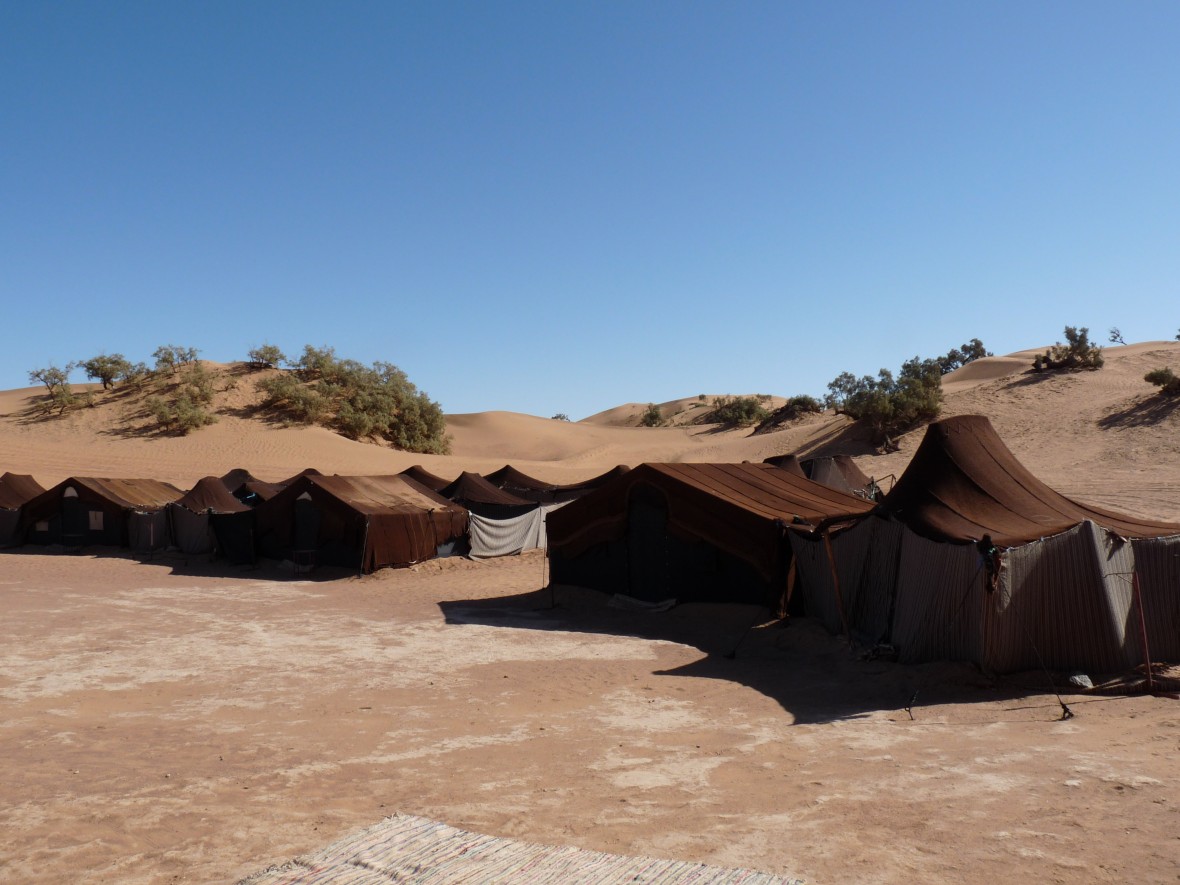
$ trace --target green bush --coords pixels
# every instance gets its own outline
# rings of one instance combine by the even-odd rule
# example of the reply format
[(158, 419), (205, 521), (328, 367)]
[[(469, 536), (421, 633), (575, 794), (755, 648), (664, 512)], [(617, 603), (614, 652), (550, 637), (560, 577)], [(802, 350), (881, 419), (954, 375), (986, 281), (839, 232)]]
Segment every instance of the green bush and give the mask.
[(745, 397), (720, 397), (715, 403), (715, 407), (709, 417), (712, 422), (731, 427), (741, 427), (750, 426), (765, 420), (769, 414), (758, 396), (749, 396)]
[(56, 410), (59, 416), (67, 410), (80, 404), (82, 400), (73, 393), (69, 381), (69, 373), (76, 367), (71, 363), (63, 368), (53, 365), (28, 371), (28, 378), (30, 382), (45, 385), (47, 393), (44, 408), (45, 413)]
[(278, 368), (282, 363), (287, 362), (287, 358), (277, 346), (268, 344), (247, 351), (248, 365), (252, 368), (258, 370), (269, 368)]
[(188, 348), (169, 344), (158, 347), (152, 354), (156, 361), (156, 371), (175, 373), (182, 367), (196, 362), (199, 351), (195, 348)]
[(558, 413), (551, 417), (551, 421), (552, 420), (568, 422), (571, 420), (566, 413)]
[(1088, 328), (1084, 327), (1079, 328), (1066, 326), (1064, 331), (1066, 343), (1057, 343), (1042, 355), (1038, 355), (1034, 360), (1033, 367), (1035, 371), (1058, 370), (1073, 370), (1077, 369), (1092, 370), (1100, 369), (1104, 364), (1101, 347), (1092, 343), (1088, 337)]
[(77, 363), (78, 367), (84, 370), (88, 379), (99, 380), (104, 390), (110, 389), (116, 381), (127, 376), (133, 369), (132, 364), (121, 354), (100, 354), (100, 355)]
[(412, 384), (404, 372), (392, 364), (378, 361), (369, 367), (353, 360), (339, 359), (331, 347), (317, 348), (307, 345), (294, 370), (265, 379), (259, 386), (266, 395), (264, 404), (299, 421), (327, 426), (355, 440), (382, 439), (398, 448), (419, 453), (446, 454), (449, 450), (449, 440), (445, 433), (445, 418), (440, 407)]
[(653, 403), (649, 403), (642, 415), (640, 419), (640, 426), (649, 427), (654, 427), (659, 426), (663, 423), (663, 419), (661, 411), (659, 407)]
[(873, 442), (878, 445), (887, 443), (891, 437), (937, 417), (941, 407), (942, 392), (941, 387), (942, 365), (939, 359), (922, 359), (915, 357), (903, 364), (897, 378), (887, 369), (881, 369), (876, 379), (866, 375), (858, 379), (847, 371), (829, 383), (825, 404), (836, 411), (864, 423), (870, 428)]
[(953, 348), (944, 356), (937, 358), (941, 373), (946, 374), (976, 359), (994, 355), (989, 351), (987, 351), (980, 339), (974, 338), (957, 348)]
[(761, 420), (758, 426), (759, 431), (768, 430), (789, 421), (795, 420), (809, 414), (817, 414), (823, 411), (823, 404), (815, 398), (808, 395), (798, 395), (788, 399), (784, 404)]
[(1144, 380), (1160, 388), (1160, 393), (1169, 396), (1180, 396), (1180, 377), (1176, 376), (1169, 367), (1150, 371), (1144, 376)]
[(214, 377), (199, 363), (193, 363), (173, 389), (170, 396), (152, 395), (145, 400), (145, 407), (161, 429), (184, 434), (216, 422), (218, 418), (210, 409), (214, 396)]

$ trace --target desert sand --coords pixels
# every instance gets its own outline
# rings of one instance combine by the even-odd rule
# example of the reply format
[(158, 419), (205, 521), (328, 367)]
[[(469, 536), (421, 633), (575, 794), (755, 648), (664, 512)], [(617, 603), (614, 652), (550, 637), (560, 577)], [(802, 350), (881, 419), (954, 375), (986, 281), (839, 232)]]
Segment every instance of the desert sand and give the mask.
[[(545, 557), (537, 552), (492, 561), (440, 560), (366, 576), (326, 571), (297, 576), (272, 563), (253, 570), (170, 554), (138, 559), (114, 552), (70, 556), (30, 547), (0, 555), (0, 882), (232, 882), (402, 811), (468, 829), (530, 841), (760, 869), (817, 882), (1174, 881), (1180, 865), (1180, 700), (1143, 694), (1055, 694), (1039, 672), (998, 679), (958, 663), (911, 667), (869, 659), (805, 619), (775, 624), (760, 608), (684, 605), (662, 614), (623, 612), (592, 591), (549, 585)], [(274, 481), (311, 465), (326, 473), (390, 473), (417, 463), (442, 476), (512, 464), (537, 477), (568, 482), (644, 461), (742, 461), (788, 452), (849, 454), (884, 484), (903, 471), (923, 433), (907, 433), (893, 453), (877, 454), (845, 419), (827, 413), (760, 436), (682, 422), (655, 430), (630, 426), (646, 404), (623, 406), (575, 423), (507, 413), (448, 415), (452, 455), (426, 457), (350, 441), (322, 429), (274, 426), (232, 415), (185, 438), (142, 434), (126, 403), (113, 396), (61, 419), (39, 420), (29, 410), (35, 390), (0, 392), (0, 470), (32, 474), (46, 486), (72, 475), (149, 476), (182, 485), (241, 466)], [(1151, 342), (1106, 349), (1107, 367), (1095, 373), (1027, 374), (1031, 351), (973, 362), (946, 379), (944, 415), (985, 414), (1025, 465), (1059, 491), (1093, 505), (1180, 521), (1180, 406), (1161, 402), (1142, 374), (1167, 364), (1180, 371), (1180, 342)]]

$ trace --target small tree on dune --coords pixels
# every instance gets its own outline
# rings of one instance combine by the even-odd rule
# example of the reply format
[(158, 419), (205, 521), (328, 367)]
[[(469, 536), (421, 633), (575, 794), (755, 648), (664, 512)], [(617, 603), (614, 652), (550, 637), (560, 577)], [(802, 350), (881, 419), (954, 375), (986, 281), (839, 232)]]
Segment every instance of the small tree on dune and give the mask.
[(649, 427), (655, 427), (662, 424), (663, 418), (660, 408), (655, 403), (649, 403), (642, 415), (640, 419), (640, 426)]
[(250, 367), (254, 369), (276, 368), (282, 363), (287, 362), (287, 358), (277, 346), (269, 344), (265, 344), (259, 347), (249, 350), (247, 354)]
[(1088, 327), (1081, 328), (1066, 326), (1064, 332), (1066, 340), (1065, 345), (1059, 342), (1049, 349), (1046, 353), (1035, 358), (1033, 366), (1035, 371), (1054, 370), (1096, 370), (1102, 368), (1104, 361), (1101, 346), (1092, 343), (1088, 337)]
[(135, 367), (121, 354), (101, 354), (78, 363), (78, 367), (84, 370), (88, 379), (100, 381), (105, 391), (114, 386), (115, 382), (124, 378), (133, 373)]

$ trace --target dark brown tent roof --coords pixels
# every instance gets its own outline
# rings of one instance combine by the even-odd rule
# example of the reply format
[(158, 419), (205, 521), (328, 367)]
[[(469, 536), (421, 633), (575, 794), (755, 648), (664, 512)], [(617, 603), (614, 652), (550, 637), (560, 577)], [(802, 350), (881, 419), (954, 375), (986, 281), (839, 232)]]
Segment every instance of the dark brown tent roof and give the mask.
[(519, 497), (497, 487), (479, 474), (464, 471), (456, 480), (439, 490), (439, 494), (450, 500), (464, 504), (491, 505), (510, 507), (523, 507), (534, 506), (535, 502)]
[(241, 502), (227, 489), (222, 478), (210, 476), (203, 478), (187, 493), (174, 503), (196, 513), (214, 513), (218, 514), (247, 512), (252, 509)]
[(246, 468), (239, 468), (232, 469), (219, 478), (226, 489), (232, 493), (236, 492), (244, 485), (248, 482), (257, 480)]
[(287, 486), (303, 476), (319, 476), (323, 475), (319, 470), (313, 467), (309, 467), (292, 476), (271, 485)]
[(522, 472), (511, 465), (506, 465), (492, 473), (484, 475), (485, 479), (497, 487), (523, 498), (542, 501), (561, 500), (569, 500), (581, 493), (598, 487), (626, 472), (631, 468), (624, 465), (619, 465), (604, 473), (579, 482), (562, 484), (545, 482)]
[(1180, 534), (1180, 524), (1158, 523), (1100, 509), (1071, 500), (1037, 479), (1019, 462), (984, 416), (958, 416), (931, 424), (907, 468), (882, 503), (882, 508), (919, 534), (937, 540), (960, 542), (978, 540), (987, 533), (998, 547), (1016, 546), (1062, 532), (1087, 520), (1121, 536), (1131, 538), (1156, 537)]
[(237, 494), (248, 493), (263, 501), (269, 500), (287, 487), (287, 484), (279, 483), (271, 483), (260, 480), (252, 480), (247, 482), (237, 490), (235, 490)]
[(311, 474), (301, 476), (272, 498), (255, 509), (260, 538), (271, 539), (278, 548), (290, 546), (295, 502), (306, 494), (317, 506), (334, 514), (341, 533), (340, 542), (356, 544), (358, 563), (365, 573), (387, 566), (413, 563), (435, 557), (438, 546), (466, 532), (468, 515), (465, 509), (400, 476), (327, 476)]
[(767, 578), (772, 574), (779, 555), (783, 527), (803, 521), (814, 525), (824, 521), (856, 518), (872, 510), (873, 504), (768, 464), (747, 462), (738, 464), (662, 463), (642, 464), (587, 495), (547, 515), (549, 549), (564, 556), (575, 556), (596, 544), (621, 538), (626, 530), (630, 492), (639, 484), (654, 486), (663, 494), (667, 504), (669, 530), (704, 540), (750, 563)]
[(419, 465), (414, 465), (402, 471), (400, 475), (412, 479), (422, 485), (437, 492), (447, 486), (451, 482), (428, 471), (423, 467)]
[(46, 491), (31, 475), (24, 475), (7, 472), (0, 476), (0, 509), (14, 510)]
[(41, 497), (56, 498), (61, 496), (68, 487), (75, 487), (81, 498), (104, 501), (117, 508), (145, 512), (158, 510), (182, 497), (184, 492), (171, 484), (152, 479), (123, 479), (80, 477), (72, 477), (46, 491)]
[(764, 459), (763, 463), (769, 464), (788, 471), (798, 476), (806, 477), (807, 475), (802, 466), (797, 456), (793, 454), (785, 454), (771, 457)]

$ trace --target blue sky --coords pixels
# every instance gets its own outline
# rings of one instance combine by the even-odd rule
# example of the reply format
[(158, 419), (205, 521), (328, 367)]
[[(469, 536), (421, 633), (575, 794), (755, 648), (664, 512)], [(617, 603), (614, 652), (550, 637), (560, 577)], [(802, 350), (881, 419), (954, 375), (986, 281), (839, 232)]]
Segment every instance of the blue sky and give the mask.
[(197, 347), (205, 359), (232, 361), (265, 342), (297, 355), (305, 344), (333, 346), (342, 357), (393, 362), (448, 413), (502, 410), (579, 418), (616, 405), (716, 393), (822, 394), (839, 373), (869, 374), (979, 338), (996, 354), (1062, 341), (1065, 325), (1086, 326), (1100, 343), (1117, 326), (1128, 341), (1171, 339), (1180, 327), (1180, 8), (1175, 2), (735, 2), (56, 2), (0, 3), (0, 317), (4, 340), (0, 388), (26, 387), (29, 369), (115, 351), (142, 361), (161, 343)]

